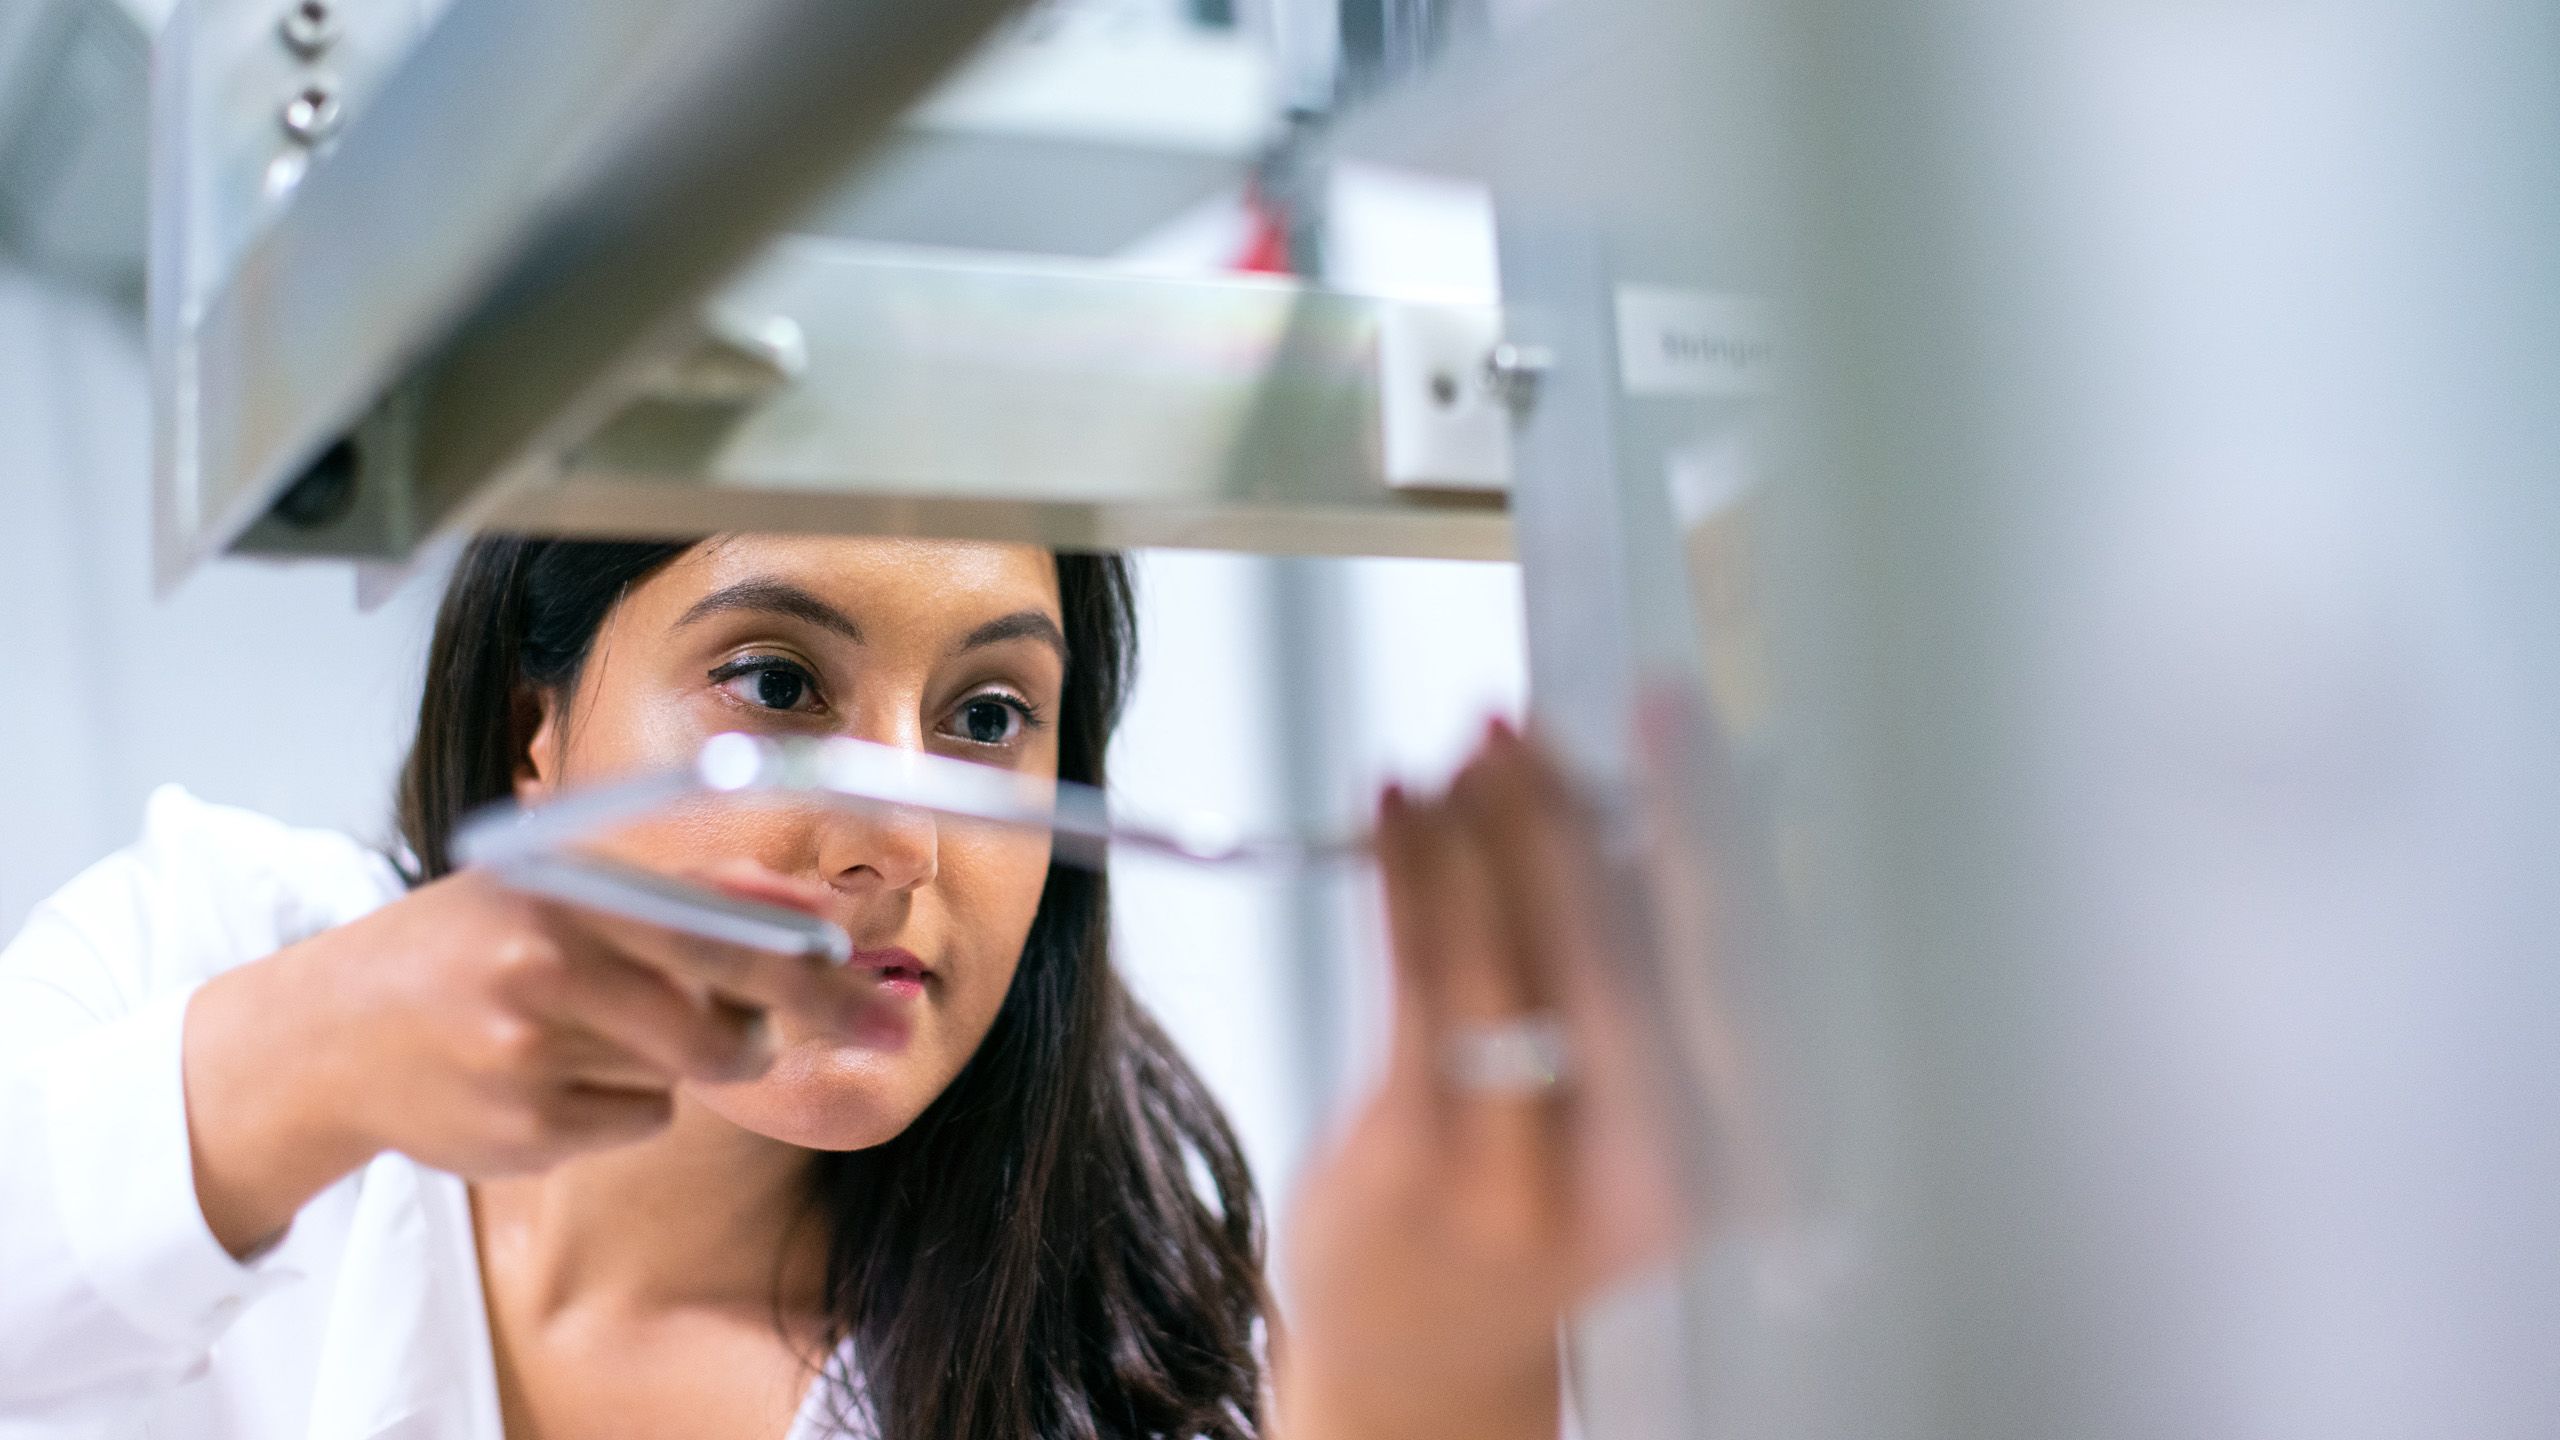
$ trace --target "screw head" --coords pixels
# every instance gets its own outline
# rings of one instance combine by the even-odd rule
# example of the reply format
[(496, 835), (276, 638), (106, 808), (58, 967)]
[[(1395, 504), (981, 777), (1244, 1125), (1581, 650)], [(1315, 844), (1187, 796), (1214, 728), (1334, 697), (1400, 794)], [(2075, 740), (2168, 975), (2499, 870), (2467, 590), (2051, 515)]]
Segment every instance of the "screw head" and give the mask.
[(280, 115), (281, 124), (289, 137), (303, 145), (317, 145), (334, 135), (343, 120), (343, 106), (335, 83), (324, 77), (311, 81), (286, 101)]
[(1524, 412), (1535, 404), (1544, 377), (1556, 367), (1556, 357), (1552, 351), (1543, 346), (1505, 341), (1494, 347), (1485, 362), (1484, 379), (1488, 390), (1501, 402), (1516, 412)]
[(299, 0), (288, 9), (279, 23), (279, 34), (284, 44), (296, 54), (306, 59), (314, 58), (328, 49), (338, 37), (338, 19), (335, 7), (329, 0)]

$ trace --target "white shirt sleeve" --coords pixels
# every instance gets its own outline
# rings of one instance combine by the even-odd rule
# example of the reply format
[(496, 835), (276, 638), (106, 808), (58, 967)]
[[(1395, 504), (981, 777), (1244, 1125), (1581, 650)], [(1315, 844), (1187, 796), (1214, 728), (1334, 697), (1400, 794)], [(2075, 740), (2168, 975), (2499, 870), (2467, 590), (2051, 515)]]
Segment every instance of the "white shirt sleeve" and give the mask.
[(0, 1416), (98, 1424), (138, 1410), (154, 1395), (197, 1374), (230, 1321), (261, 1296), (298, 1278), (269, 1252), (244, 1263), (228, 1254), (206, 1227), (194, 1189), (181, 1066), (184, 1007), (203, 980), (354, 917), (398, 892), (397, 874), (351, 841), (201, 804), (171, 788), (153, 796), (142, 843), (93, 867), (45, 903), (0, 957)]

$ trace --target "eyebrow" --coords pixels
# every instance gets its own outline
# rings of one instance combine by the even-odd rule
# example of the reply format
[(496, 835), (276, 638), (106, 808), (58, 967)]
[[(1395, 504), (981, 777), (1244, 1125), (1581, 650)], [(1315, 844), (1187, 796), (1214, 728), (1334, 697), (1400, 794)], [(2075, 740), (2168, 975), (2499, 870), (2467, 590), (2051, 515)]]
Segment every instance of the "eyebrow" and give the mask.
[(1041, 641), (1055, 651), (1063, 664), (1068, 658), (1067, 643), (1057, 623), (1047, 614), (1038, 610), (1023, 610), (980, 625), (966, 636), (956, 649), (959, 653), (1024, 638)]
[[(685, 612), (674, 627), (680, 629), (717, 614), (744, 611), (778, 615), (812, 624), (861, 644), (865, 639), (857, 623), (807, 589), (784, 580), (757, 579), (731, 584), (700, 599)], [(954, 649), (957, 654), (1025, 638), (1039, 641), (1055, 651), (1063, 663), (1068, 658), (1067, 642), (1056, 621), (1040, 610), (1022, 610), (976, 626)]]
[(840, 635), (858, 644), (864, 637), (857, 623), (806, 589), (786, 581), (761, 579), (740, 582), (717, 590), (697, 601), (676, 623), (678, 630), (716, 614), (741, 611), (760, 612), (800, 620)]

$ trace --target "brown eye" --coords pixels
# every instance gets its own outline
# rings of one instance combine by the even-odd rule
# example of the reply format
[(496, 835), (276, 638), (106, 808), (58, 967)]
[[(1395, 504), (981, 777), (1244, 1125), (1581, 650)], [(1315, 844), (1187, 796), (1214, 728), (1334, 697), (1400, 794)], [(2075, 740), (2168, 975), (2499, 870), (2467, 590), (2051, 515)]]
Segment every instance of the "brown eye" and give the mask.
[(1026, 719), (1023, 709), (1016, 703), (994, 696), (982, 696), (963, 703), (956, 717), (958, 737), (975, 744), (993, 746), (1006, 744), (1017, 738)]
[(769, 669), (757, 673), (754, 677), (757, 703), (776, 710), (796, 709), (807, 690), (805, 678), (781, 669)]
[(711, 677), (726, 693), (745, 703), (773, 711), (786, 712), (801, 710), (818, 698), (814, 678), (798, 664), (772, 657), (749, 657), (713, 670)]

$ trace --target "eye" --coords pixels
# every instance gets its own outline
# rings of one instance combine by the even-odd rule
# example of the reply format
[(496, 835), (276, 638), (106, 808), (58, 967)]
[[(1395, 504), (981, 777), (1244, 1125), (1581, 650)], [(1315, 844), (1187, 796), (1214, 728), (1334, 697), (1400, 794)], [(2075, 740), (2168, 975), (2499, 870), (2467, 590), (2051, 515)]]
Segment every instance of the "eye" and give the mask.
[(982, 746), (1002, 746), (1016, 742), (1025, 730), (1038, 724), (1038, 717), (1028, 704), (1010, 696), (984, 694), (965, 700), (954, 713), (953, 733), (957, 738)]
[(791, 712), (813, 707), (819, 696), (815, 679), (806, 668), (785, 658), (749, 655), (712, 670), (710, 678), (726, 692), (743, 703), (778, 712)]

